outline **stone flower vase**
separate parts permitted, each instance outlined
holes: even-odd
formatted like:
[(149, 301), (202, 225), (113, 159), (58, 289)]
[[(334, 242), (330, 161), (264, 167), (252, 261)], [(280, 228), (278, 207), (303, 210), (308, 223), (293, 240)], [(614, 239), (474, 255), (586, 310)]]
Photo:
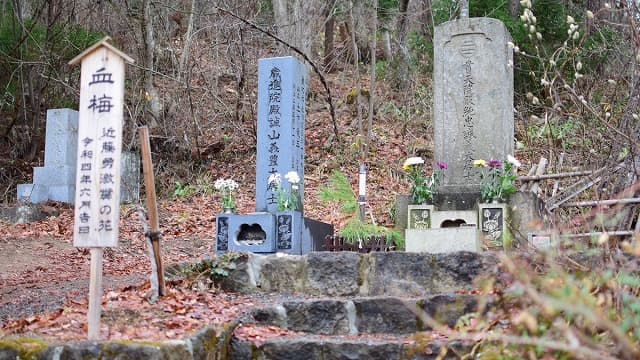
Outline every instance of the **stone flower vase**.
[(420, 205), (408, 205), (407, 229), (412, 229), (421, 230), (428, 229), (432, 228), (432, 218), (435, 208), (435, 206), (431, 204), (422, 204)]
[(505, 203), (500, 203), (496, 200), (492, 200), (490, 203), (478, 203), (478, 221), (482, 246), (483, 250), (500, 250), (508, 248), (509, 233), (507, 225), (507, 220), (509, 216), (508, 211), (508, 205)]

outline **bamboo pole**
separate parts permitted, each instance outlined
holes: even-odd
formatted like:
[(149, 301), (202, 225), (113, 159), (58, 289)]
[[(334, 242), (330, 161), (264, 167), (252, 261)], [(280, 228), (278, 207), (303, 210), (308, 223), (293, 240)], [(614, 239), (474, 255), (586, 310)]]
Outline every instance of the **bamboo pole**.
[(148, 236), (151, 241), (153, 251), (154, 259), (156, 265), (158, 284), (158, 295), (163, 297), (166, 293), (161, 255), (159, 222), (158, 215), (155, 185), (151, 156), (148, 127), (144, 126), (139, 128), (139, 132), (141, 147), (141, 156), (142, 160), (148, 213), (150, 229)]
[(532, 181), (550, 179), (555, 179), (567, 177), (585, 176), (590, 175), (594, 172), (592, 171), (578, 171), (574, 172), (568, 172), (552, 174), (532, 175), (527, 175), (518, 177), (517, 180), (522, 181)]

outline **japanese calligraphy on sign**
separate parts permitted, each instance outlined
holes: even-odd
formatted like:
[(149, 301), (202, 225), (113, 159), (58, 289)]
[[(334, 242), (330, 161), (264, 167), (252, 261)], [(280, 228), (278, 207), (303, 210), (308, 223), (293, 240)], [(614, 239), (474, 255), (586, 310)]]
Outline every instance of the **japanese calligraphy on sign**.
[(81, 80), (79, 112), (77, 162), (74, 225), (74, 247), (116, 247), (118, 240), (119, 204), (120, 194), (120, 162), (122, 138), (124, 83), (124, 61), (133, 62), (130, 58), (111, 46), (106, 38), (76, 57), (71, 63), (81, 62)]

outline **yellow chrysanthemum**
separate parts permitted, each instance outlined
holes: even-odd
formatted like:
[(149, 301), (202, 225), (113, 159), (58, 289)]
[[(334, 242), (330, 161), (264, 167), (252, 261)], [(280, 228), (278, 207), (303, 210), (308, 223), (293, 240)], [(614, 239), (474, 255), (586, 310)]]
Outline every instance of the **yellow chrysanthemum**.
[(403, 164), (403, 168), (406, 172), (407, 171), (409, 170), (411, 166), (416, 165), (424, 164), (424, 160), (420, 157), (409, 157), (411, 158), (407, 158)]
[(473, 166), (476, 167), (483, 167), (487, 165), (485, 160), (481, 159), (478, 159), (473, 161)]

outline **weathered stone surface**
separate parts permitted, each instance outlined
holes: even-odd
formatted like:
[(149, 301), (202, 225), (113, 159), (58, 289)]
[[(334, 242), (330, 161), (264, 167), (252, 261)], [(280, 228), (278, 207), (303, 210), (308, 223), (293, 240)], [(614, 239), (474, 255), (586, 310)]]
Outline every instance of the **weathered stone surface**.
[(390, 252), (377, 252), (366, 254), (360, 254), (349, 252), (321, 252), (302, 255), (260, 255), (250, 254), (249, 258), (238, 263), (237, 268), (222, 284), (223, 289), (245, 293), (259, 289), (269, 292), (296, 292), (328, 296), (380, 296), (378, 295), (417, 297), (438, 293), (449, 292), (470, 287), (474, 278), (488, 270), (491, 265), (497, 263), (496, 259), (485, 253), (460, 252), (445, 254)]
[[(481, 186), (478, 170), (473, 168), (472, 162), (476, 159), (506, 159), (507, 155), (513, 155), (514, 143), (513, 82), (513, 58), (512, 51), (508, 46), (510, 36), (504, 24), (498, 20), (489, 18), (468, 18), (446, 22), (434, 28), (434, 160), (448, 163), (448, 168), (438, 191), (442, 194), (479, 194)], [(452, 196), (442, 203), (453, 202), (458, 210), (471, 208), (473, 203), (470, 198), (463, 204), (465, 196), (458, 198)]]
[[(471, 295), (460, 295), (442, 294), (430, 297), (417, 303), (419, 307), (425, 313), (440, 324), (449, 325), (447, 326), (453, 327), (459, 318), (466, 314), (477, 311), (477, 298)], [(422, 322), (423, 326), (422, 330), (430, 329), (432, 327)]]
[(323, 348), (323, 359), (356, 359), (381, 360), (398, 359), (403, 347), (400, 343), (390, 342), (381, 342), (377, 343), (367, 342), (348, 341), (338, 340), (325, 341)]
[(4, 348), (0, 347), (0, 360), (14, 360), (18, 358), (18, 351), (14, 349), (8, 348)]
[(267, 255), (263, 260), (260, 270), (259, 279), (257, 283), (264, 291), (273, 292), (304, 292), (305, 257), (294, 255), (281, 256), (273, 255)]
[(395, 298), (361, 298), (353, 300), (356, 310), (356, 320), (355, 324), (359, 333), (410, 333), (418, 330), (418, 324), (416, 314), (416, 300)]
[(434, 286), (434, 275), (435, 255), (422, 253), (411, 253), (389, 252), (387, 253), (370, 253), (369, 257), (370, 269), (368, 281), (369, 288), (367, 295), (378, 296), (378, 295), (401, 296), (419, 296), (431, 293)]
[(360, 281), (359, 268), (361, 259), (359, 254), (351, 252), (339, 252), (335, 253), (325, 252), (315, 252), (307, 254), (307, 292), (312, 294), (316, 293), (331, 296), (345, 296), (358, 294), (359, 288), (358, 282)]
[(323, 343), (316, 340), (301, 337), (303, 338), (289, 339), (272, 339), (256, 349), (255, 356), (250, 359), (267, 360), (273, 360), (277, 359), (286, 360), (300, 360), (323, 359), (331, 359), (323, 356)]
[(283, 306), (286, 312), (286, 322), (289, 329), (296, 331), (301, 331), (316, 334), (332, 335), (349, 333), (349, 323), (348, 316), (344, 301), (327, 299), (309, 301), (291, 302), (284, 303)]
[(489, 255), (470, 252), (460, 252), (456, 253), (440, 254), (435, 256), (433, 286), (431, 293), (441, 293), (454, 292), (462, 288), (468, 288), (476, 277), (487, 272), (492, 265), (497, 264), (497, 259)]
[(537, 195), (531, 192), (519, 191), (509, 196), (508, 205), (511, 210), (508, 220), (509, 224), (509, 228), (517, 244), (526, 244), (528, 238), (528, 234), (548, 228), (547, 220), (544, 213), (544, 203)]
[[(415, 343), (403, 344), (402, 354), (400, 358), (404, 360), (428, 360), (439, 359), (443, 360), (460, 359), (460, 354), (466, 354), (471, 350), (471, 346), (457, 341), (448, 343), (434, 342), (429, 338), (424, 338), (424, 336), (414, 336)], [(447, 349), (443, 357), (441, 354), (444, 348)]]
[(248, 293), (256, 290), (257, 283), (254, 274), (254, 268), (260, 265), (260, 258), (258, 258), (252, 254), (248, 254), (247, 256), (243, 256), (236, 260), (236, 268), (226, 277), (220, 282), (221, 289), (233, 291), (240, 293)]

